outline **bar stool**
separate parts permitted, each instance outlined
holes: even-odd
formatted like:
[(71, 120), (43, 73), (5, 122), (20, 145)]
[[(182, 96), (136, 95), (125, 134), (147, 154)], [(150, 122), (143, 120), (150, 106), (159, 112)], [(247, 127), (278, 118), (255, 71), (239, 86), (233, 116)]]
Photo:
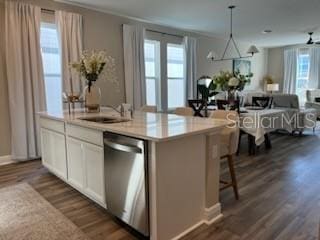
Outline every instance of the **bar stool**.
[(230, 111), (219, 110), (212, 112), (210, 117), (216, 119), (221, 119), (233, 121), (235, 122), (233, 126), (225, 127), (222, 131), (221, 135), (220, 154), (220, 158), (222, 159), (226, 158), (228, 162), (228, 165), (231, 178), (231, 182), (220, 180), (220, 182), (223, 186), (220, 189), (220, 191), (232, 187), (234, 192), (235, 197), (238, 201), (239, 197), (236, 175), (234, 168), (233, 156), (236, 154), (238, 146), (239, 136), (239, 128), (237, 124), (239, 118), (239, 114), (235, 111)]

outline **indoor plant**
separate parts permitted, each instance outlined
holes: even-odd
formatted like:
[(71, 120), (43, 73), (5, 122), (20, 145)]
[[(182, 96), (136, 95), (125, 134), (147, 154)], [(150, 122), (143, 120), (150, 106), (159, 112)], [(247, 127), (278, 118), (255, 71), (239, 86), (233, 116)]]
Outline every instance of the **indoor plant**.
[(220, 71), (220, 73), (219, 74), (214, 76), (213, 78), (213, 82), (216, 87), (217, 90), (224, 91), (226, 92), (227, 99), (234, 99), (238, 96), (236, 96), (237, 91), (242, 91), (244, 88), (246, 84), (250, 83), (251, 79), (253, 75), (254, 74), (250, 73), (247, 75), (241, 74), (240, 71), (235, 71), (234, 73), (227, 71)]
[[(217, 85), (216, 87), (216, 85), (213, 81), (209, 76), (201, 76), (197, 81), (197, 85), (198, 91), (200, 94), (201, 95), (201, 99), (205, 101), (206, 102), (208, 102), (211, 97), (215, 96), (218, 92), (216, 92)], [(204, 83), (200, 83), (203, 79), (204, 81)], [(210, 81), (209, 85), (207, 82), (207, 81), (209, 82)]]
[(75, 62), (70, 64), (72, 68), (79, 72), (80, 76), (86, 79), (87, 85), (84, 90), (85, 106), (89, 112), (94, 112), (99, 111), (100, 107), (101, 92), (100, 88), (95, 86), (94, 83), (103, 75), (103, 71), (110, 65), (113, 70), (114, 66), (114, 60), (111, 56), (107, 56), (105, 51), (91, 51), (84, 51), (81, 56), (80, 62)]
[(94, 51), (88, 52), (90, 51), (84, 51), (81, 56), (81, 58), (79, 62), (77, 62), (71, 63), (71, 67), (73, 68), (80, 73), (80, 75), (84, 77), (87, 81), (88, 87), (90, 93), (91, 87), (93, 82), (96, 82), (103, 70), (107, 62), (107, 58), (106, 53), (105, 51), (100, 51), (98, 52)]

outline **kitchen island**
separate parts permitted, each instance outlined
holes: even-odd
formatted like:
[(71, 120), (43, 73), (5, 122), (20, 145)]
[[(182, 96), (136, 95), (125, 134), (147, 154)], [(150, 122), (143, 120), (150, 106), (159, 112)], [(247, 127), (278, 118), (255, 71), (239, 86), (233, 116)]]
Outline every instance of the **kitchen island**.
[[(211, 224), (222, 216), (219, 200), (219, 173), (220, 169), (219, 136), (221, 129), (227, 125), (227, 121), (179, 116), (170, 114), (134, 112), (132, 119), (121, 119), (122, 121), (114, 123), (99, 123), (87, 119), (106, 117), (120, 120), (119, 114), (111, 109), (104, 109), (99, 113), (89, 113), (79, 110), (71, 114), (64, 112), (47, 112), (39, 113), (42, 156), (43, 165), (51, 172), (106, 209), (111, 206), (107, 199), (109, 189), (107, 181), (108, 167), (105, 160), (111, 157), (105, 149), (104, 136), (108, 134), (122, 136), (144, 141), (146, 148), (146, 171), (145, 182), (147, 205), (147, 219), (144, 219), (148, 227), (143, 231), (143, 235), (150, 235), (151, 240), (159, 240), (178, 239), (202, 224)], [(125, 199), (126, 205), (138, 208), (137, 203), (128, 202), (130, 193)], [(124, 209), (124, 215), (128, 214), (130, 218), (137, 218), (129, 214)]]

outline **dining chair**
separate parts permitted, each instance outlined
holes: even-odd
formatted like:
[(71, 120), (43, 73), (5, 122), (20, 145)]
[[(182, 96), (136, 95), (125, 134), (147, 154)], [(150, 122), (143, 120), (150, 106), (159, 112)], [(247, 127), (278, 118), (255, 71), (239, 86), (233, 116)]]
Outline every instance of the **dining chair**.
[(239, 128), (237, 124), (239, 120), (239, 114), (235, 111), (215, 110), (217, 111), (212, 112), (210, 117), (214, 119), (222, 119), (227, 120), (234, 121), (234, 124), (228, 126), (223, 129), (221, 133), (220, 150), (220, 158), (225, 159), (226, 157), (228, 163), (229, 171), (231, 178), (231, 182), (220, 180), (220, 182), (223, 186), (219, 189), (221, 191), (232, 186), (236, 200), (240, 199), (239, 198), (238, 188), (236, 176), (234, 168), (234, 164), (233, 157), (236, 153), (238, 148), (239, 134)]
[(218, 109), (221, 110), (228, 110), (237, 111), (239, 114), (240, 108), (240, 101), (238, 100), (216, 100), (216, 104)]
[(140, 111), (143, 112), (156, 113), (157, 111), (157, 107), (156, 106), (146, 105), (142, 107), (141, 106)]
[(179, 107), (175, 109), (175, 113), (176, 115), (187, 116), (193, 116), (194, 112), (192, 108), (190, 107)]
[(271, 106), (271, 98), (268, 96), (264, 97), (252, 97), (252, 105), (255, 106), (265, 108), (270, 108)]
[[(194, 112), (194, 116), (197, 117), (207, 117), (207, 111), (208, 113), (207, 106), (207, 102), (205, 100), (197, 99), (191, 99), (193, 100), (188, 100), (189, 107), (191, 107), (192, 108)], [(202, 113), (203, 109), (204, 111), (204, 116)]]

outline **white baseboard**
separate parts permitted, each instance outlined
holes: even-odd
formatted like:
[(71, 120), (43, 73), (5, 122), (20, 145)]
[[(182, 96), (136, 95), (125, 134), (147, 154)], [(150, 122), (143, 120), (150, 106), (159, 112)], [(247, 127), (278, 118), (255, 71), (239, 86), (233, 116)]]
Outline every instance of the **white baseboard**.
[(14, 162), (11, 158), (11, 156), (9, 155), (5, 156), (0, 156), (0, 165), (4, 165), (9, 164)]
[(206, 208), (205, 211), (204, 215), (205, 219), (199, 222), (187, 229), (185, 231), (171, 239), (172, 240), (176, 240), (180, 239), (188, 234), (197, 228), (204, 224), (210, 225), (221, 219), (223, 216), (221, 213), (221, 204), (219, 203), (210, 208)]
[(205, 211), (204, 216), (205, 214), (205, 223), (208, 225), (210, 225), (215, 222), (222, 218), (224, 216), (221, 213), (221, 205), (222, 204), (218, 203), (217, 204), (209, 208), (206, 208)]
[(170, 240), (176, 240), (180, 239), (197, 228), (203, 224), (205, 224), (205, 221), (201, 221), (199, 222), (186, 230), (180, 234)]

